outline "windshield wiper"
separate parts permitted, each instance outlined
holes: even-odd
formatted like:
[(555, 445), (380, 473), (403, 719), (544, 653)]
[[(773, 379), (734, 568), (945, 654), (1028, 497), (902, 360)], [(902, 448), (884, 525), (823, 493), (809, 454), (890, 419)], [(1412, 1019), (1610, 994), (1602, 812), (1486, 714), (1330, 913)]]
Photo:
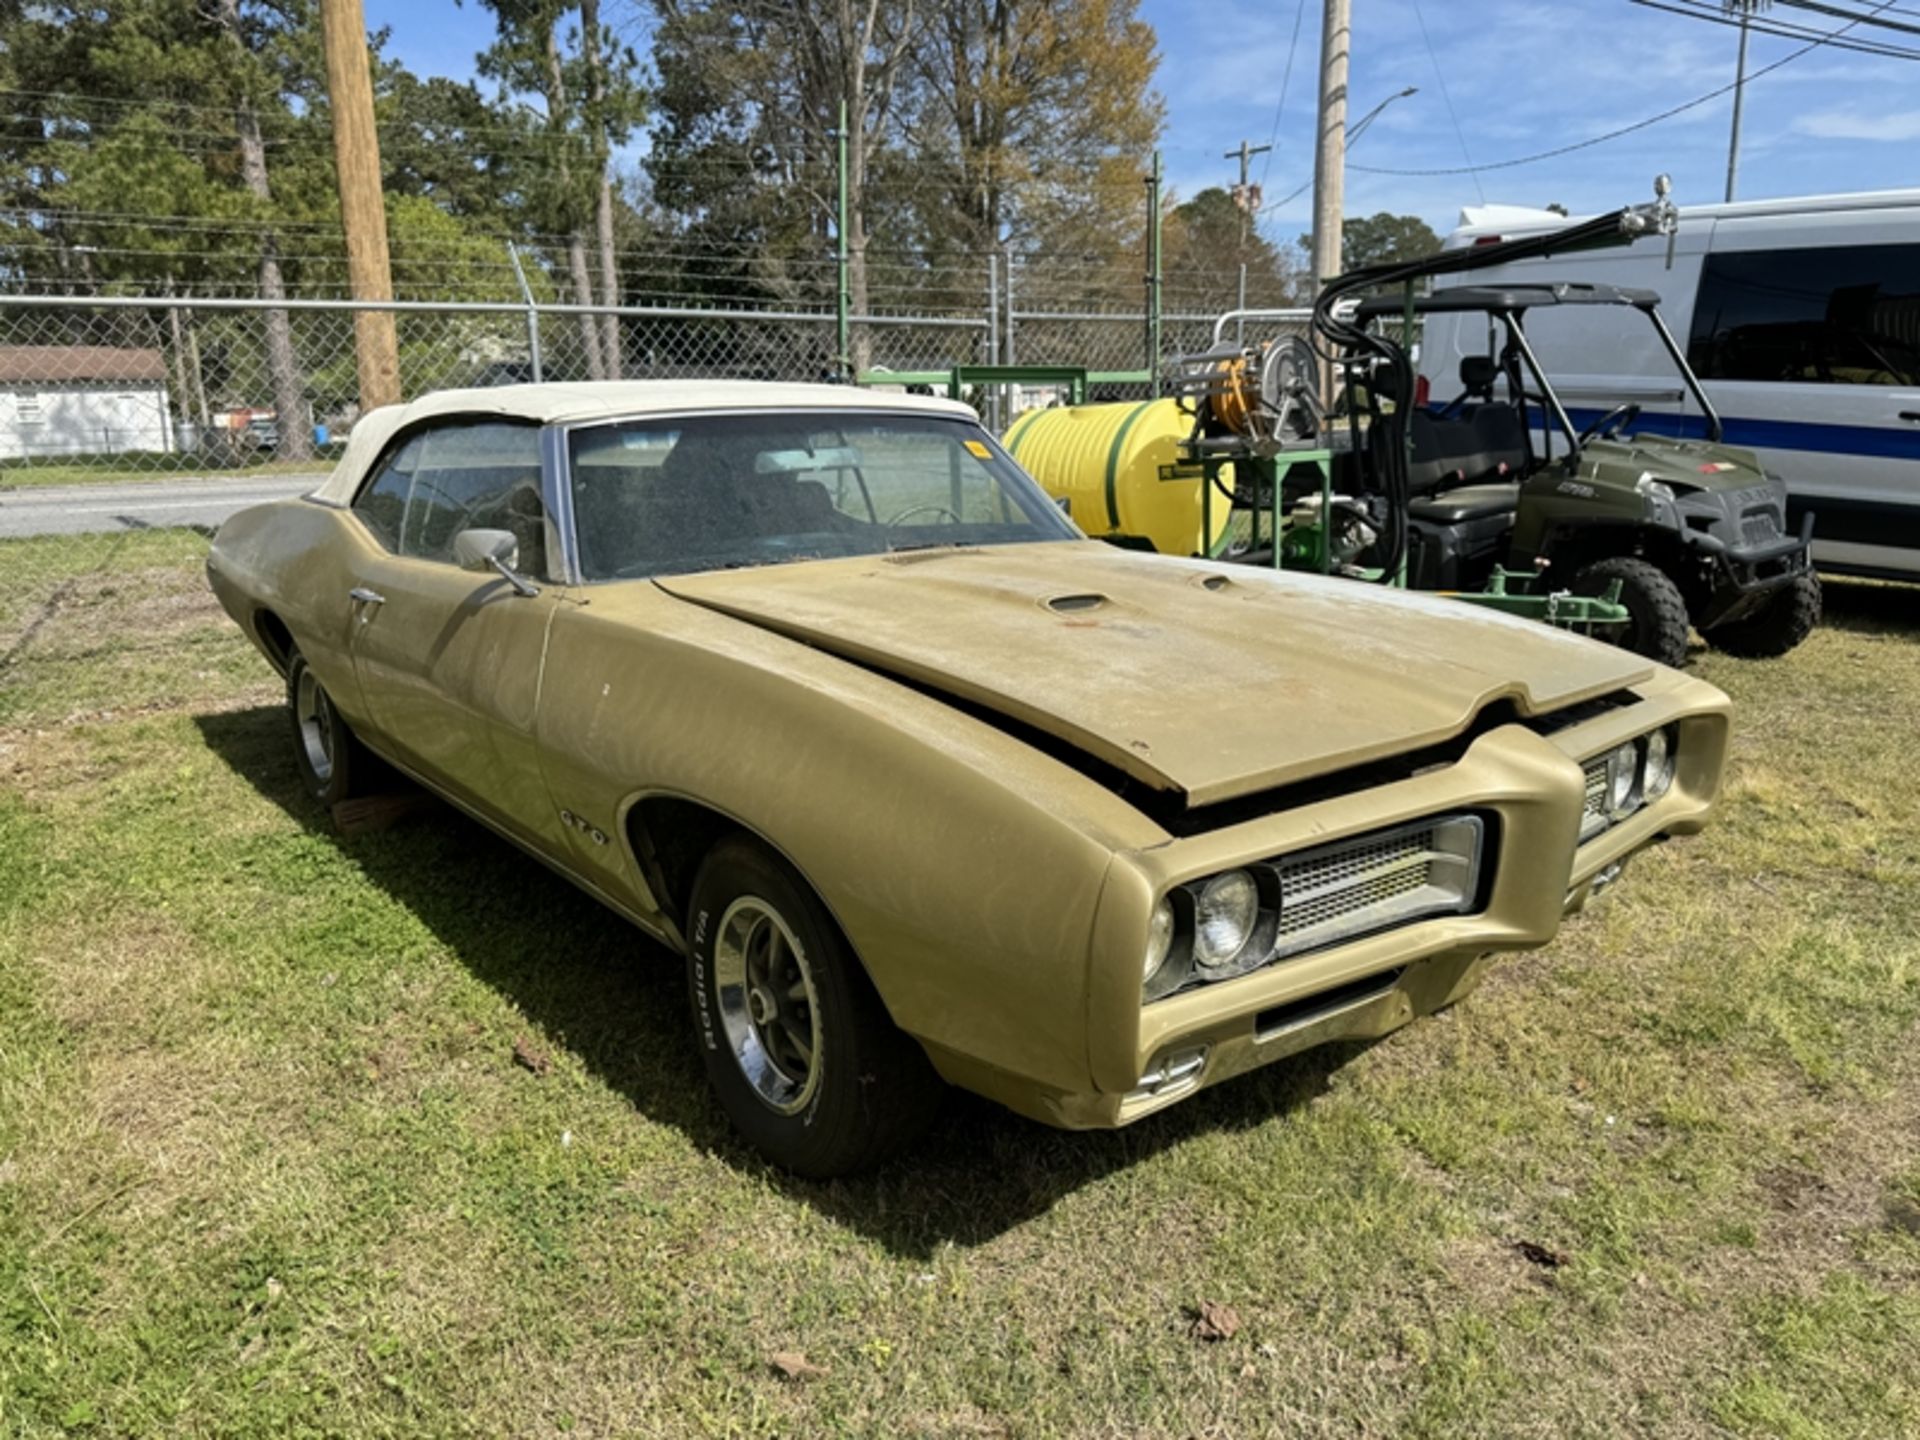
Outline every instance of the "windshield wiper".
[(889, 545), (887, 553), (898, 553), (917, 552), (941, 549), (957, 549), (978, 547), (981, 541), (945, 540)]

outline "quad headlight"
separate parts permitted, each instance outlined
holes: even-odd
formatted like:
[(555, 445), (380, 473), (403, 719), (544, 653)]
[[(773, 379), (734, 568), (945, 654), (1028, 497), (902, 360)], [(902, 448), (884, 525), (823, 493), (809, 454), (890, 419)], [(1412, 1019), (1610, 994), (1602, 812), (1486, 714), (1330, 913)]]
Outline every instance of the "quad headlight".
[(1144, 958), (1143, 983), (1151, 988), (1156, 976), (1164, 966), (1170, 951), (1175, 931), (1175, 916), (1170, 902), (1164, 898), (1156, 905), (1150, 920)]
[(1676, 734), (1671, 725), (1636, 738), (1584, 763), (1587, 777), (1587, 806), (1580, 831), (1583, 842), (1665, 796), (1674, 784), (1676, 765)]
[(1669, 730), (1664, 728), (1647, 735), (1642, 785), (1643, 794), (1649, 803), (1662, 797), (1671, 789), (1676, 767), (1673, 741)]
[(1639, 742), (1627, 742), (1614, 750), (1607, 758), (1608, 786), (1608, 810), (1617, 819), (1637, 808), (1635, 803), (1641, 773), (1641, 753)]
[(1201, 887), (1195, 899), (1195, 928), (1193, 954), (1195, 964), (1202, 972), (1216, 972), (1230, 968), (1251, 941), (1259, 907), (1258, 887), (1252, 875), (1241, 869), (1214, 876)]

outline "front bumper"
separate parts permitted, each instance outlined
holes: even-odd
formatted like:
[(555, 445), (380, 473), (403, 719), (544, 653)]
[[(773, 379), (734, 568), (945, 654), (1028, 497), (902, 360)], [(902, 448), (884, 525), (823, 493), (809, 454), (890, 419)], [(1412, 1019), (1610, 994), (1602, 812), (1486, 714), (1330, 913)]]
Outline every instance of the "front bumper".
[[(1544, 735), (1517, 723), (1480, 735), (1458, 761), (1407, 779), (1118, 857), (1096, 918), (1089, 982), (1089, 1089), (1072, 1092), (1045, 1088), (936, 1051), (934, 1058), (947, 1077), (1047, 1123), (1076, 1129), (1123, 1125), (1232, 1076), (1332, 1040), (1378, 1036), (1451, 1003), (1474, 987), (1493, 953), (1537, 947), (1553, 938), (1564, 915), (1583, 906), (1592, 888), (1634, 852), (1664, 837), (1701, 829), (1717, 800), (1729, 729), (1729, 702), (1713, 686), (1668, 670), (1634, 690), (1636, 701)], [(1480, 813), (1492, 822), (1491, 877), (1479, 912), (1433, 918), (1276, 962), (1240, 978), (1197, 987), (1142, 1005), (1139, 951), (1154, 901), (1173, 884), (1438, 813)], [(1676, 779), (1668, 795), (1581, 845), (1578, 840), (1585, 791), (1580, 761), (1667, 723), (1679, 726)], [(1156, 1088), (1141, 1082), (1157, 1072), (1174, 1076)]]
[(1815, 517), (1811, 512), (1804, 514), (1798, 535), (1786, 530), (1786, 491), (1783, 483), (1776, 482), (1739, 492), (1702, 492), (1682, 497), (1677, 506), (1682, 541), (1712, 570), (1714, 590), (1705, 614), (1693, 618), (1706, 627), (1741, 617), (1765, 603), (1766, 597), (1796, 581), (1812, 569), (1811, 548)]

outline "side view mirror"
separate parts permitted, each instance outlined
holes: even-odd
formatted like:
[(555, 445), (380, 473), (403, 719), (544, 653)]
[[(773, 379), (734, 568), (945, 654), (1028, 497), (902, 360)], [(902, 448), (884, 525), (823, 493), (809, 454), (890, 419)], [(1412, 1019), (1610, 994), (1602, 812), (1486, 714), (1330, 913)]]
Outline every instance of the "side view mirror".
[(518, 569), (518, 541), (510, 531), (495, 529), (470, 529), (459, 532), (454, 538), (453, 547), (455, 560), (463, 570), (482, 572), (493, 569), (496, 563), (511, 569)]
[(461, 569), (474, 572), (495, 571), (523, 596), (537, 595), (540, 589), (518, 572), (518, 541), (510, 531), (498, 529), (467, 529), (456, 534), (453, 543), (454, 558)]

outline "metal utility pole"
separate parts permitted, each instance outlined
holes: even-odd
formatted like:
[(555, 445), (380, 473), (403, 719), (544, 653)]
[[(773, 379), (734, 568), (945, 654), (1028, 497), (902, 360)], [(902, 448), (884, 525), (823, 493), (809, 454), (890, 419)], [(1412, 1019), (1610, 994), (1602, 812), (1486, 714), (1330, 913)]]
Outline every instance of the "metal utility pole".
[(1723, 10), (1739, 15), (1739, 37), (1725, 193), (1725, 202), (1732, 203), (1736, 198), (1738, 163), (1743, 114), (1743, 104), (1750, 31), (1750, 22), (1752, 15), (1767, 5), (1768, 0), (1723, 0)]
[(1316, 293), (1323, 280), (1341, 273), (1345, 151), (1350, 37), (1350, 0), (1325, 0), (1319, 86), (1318, 127), (1314, 182), (1314, 219), (1311, 250), (1312, 284)]
[(851, 383), (856, 382), (850, 343), (850, 273), (848, 157), (848, 114), (846, 102), (842, 100), (839, 107), (839, 123), (835, 133), (837, 144), (837, 204), (836, 219), (837, 269), (837, 366), (842, 378)]
[(1239, 248), (1237, 309), (1244, 310), (1247, 305), (1247, 267), (1245, 255), (1251, 218), (1260, 209), (1261, 197), (1259, 187), (1252, 186), (1249, 181), (1251, 157), (1271, 151), (1271, 144), (1253, 146), (1244, 138), (1236, 151), (1225, 152), (1224, 158), (1232, 159), (1237, 155), (1239, 162), (1239, 180), (1233, 192), (1233, 199), (1240, 211), (1242, 219)]
[[(361, 0), (319, 0), (341, 209), (352, 298), (363, 301), (392, 300), (392, 283), (364, 15)], [(362, 411), (400, 401), (401, 393), (395, 322), (391, 311), (361, 310), (355, 312), (356, 358)]]
[(1148, 371), (1150, 396), (1158, 398), (1161, 392), (1160, 356), (1161, 352), (1162, 268), (1162, 201), (1163, 171), (1162, 154), (1157, 149), (1153, 154), (1151, 174), (1146, 178), (1149, 196), (1147, 272), (1145, 279), (1147, 308), (1145, 330), (1146, 367)]

